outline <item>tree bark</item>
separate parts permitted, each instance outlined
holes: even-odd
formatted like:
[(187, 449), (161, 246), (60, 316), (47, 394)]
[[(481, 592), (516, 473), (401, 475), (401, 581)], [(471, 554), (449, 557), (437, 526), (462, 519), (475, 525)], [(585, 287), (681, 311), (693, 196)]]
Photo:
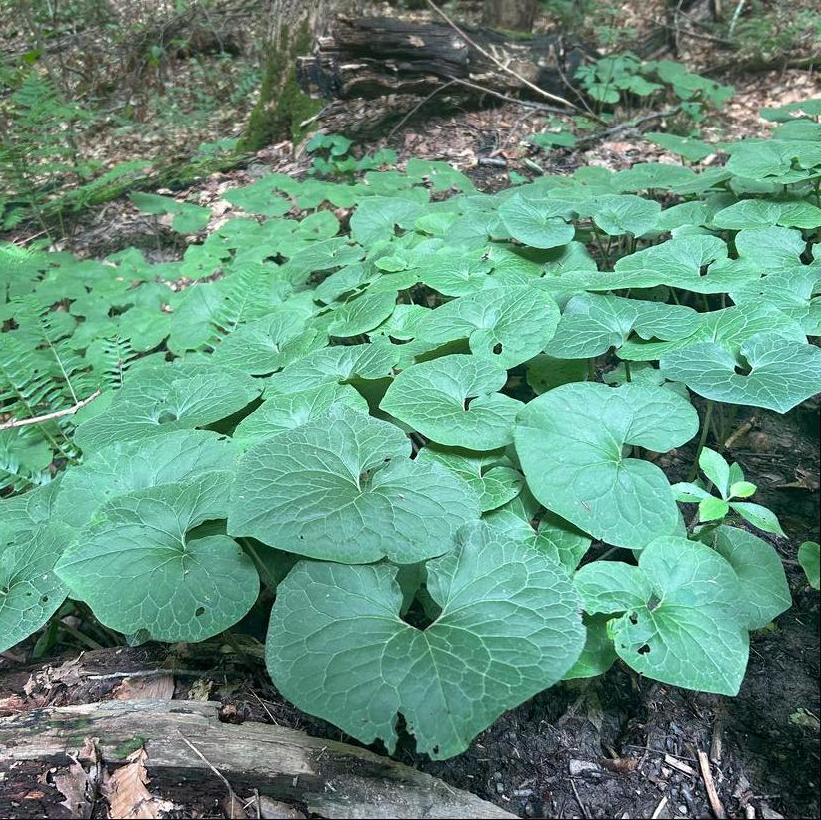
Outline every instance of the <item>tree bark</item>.
[[(186, 700), (130, 700), (36, 709), (0, 719), (0, 817), (67, 816), (54, 808), (62, 806), (59, 785), (84, 774), (78, 765), (98, 770), (97, 783), (111, 783), (108, 768), (129, 763), (138, 752), (153, 794), (144, 799), (171, 801), (186, 808), (225, 800), (229, 790), (240, 799), (255, 793), (294, 805), (312, 816), (338, 818), (515, 818), (513, 814), (422, 772), (360, 748), (273, 725), (250, 722), (236, 725), (218, 721), (218, 703)], [(256, 816), (252, 796), (249, 815), (234, 814), (230, 816)], [(134, 814), (130, 816), (153, 817), (158, 814)]]
[(560, 36), (511, 38), (492, 30), (463, 27), (466, 36), (481, 47), (480, 51), (448, 25), (433, 23), (417, 23), (385, 17), (352, 19), (338, 18), (328, 35), (319, 38), (313, 55), (299, 58), (297, 73), (300, 84), (314, 94), (333, 99), (374, 98), (389, 95), (426, 96), (447, 83), (454, 83), (449, 92), (462, 90), (463, 95), (477, 96), (476, 90), (468, 91), (459, 83), (471, 83), (503, 94), (520, 93), (534, 99), (542, 99), (481, 52), (490, 53), (520, 76), (557, 95), (574, 99), (570, 86), (575, 70), (588, 52), (584, 47), (566, 44)]
[(532, 32), (537, 5), (537, 0), (484, 0), (483, 9), (483, 24), (488, 27), (519, 32)]
[(241, 151), (256, 151), (268, 144), (287, 139), (297, 140), (302, 130), (302, 124), (320, 110), (321, 104), (303, 92), (296, 79), (296, 66), (297, 58), (310, 52), (313, 41), (319, 33), (334, 5), (334, 0), (315, 0), (308, 2), (301, 0), (271, 0), (270, 24), (265, 47), (265, 66), (259, 97), (239, 146)]

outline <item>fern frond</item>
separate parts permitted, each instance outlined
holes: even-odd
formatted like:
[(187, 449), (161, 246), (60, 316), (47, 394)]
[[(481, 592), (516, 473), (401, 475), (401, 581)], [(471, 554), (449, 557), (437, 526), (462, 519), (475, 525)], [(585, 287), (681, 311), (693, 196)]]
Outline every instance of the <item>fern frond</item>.
[(214, 334), (212, 341), (216, 344), (223, 338), (233, 332), (240, 323), (251, 318), (254, 306), (260, 298), (260, 293), (270, 286), (270, 273), (262, 263), (249, 263), (240, 269), (227, 275), (221, 283), (223, 290), (223, 300), (220, 308), (212, 319)]
[(139, 352), (134, 350), (129, 340), (116, 336), (104, 340), (100, 357), (102, 364), (102, 368), (98, 367), (98, 371), (102, 376), (105, 388), (118, 389), (123, 385), (125, 375), (130, 366), (140, 356)]

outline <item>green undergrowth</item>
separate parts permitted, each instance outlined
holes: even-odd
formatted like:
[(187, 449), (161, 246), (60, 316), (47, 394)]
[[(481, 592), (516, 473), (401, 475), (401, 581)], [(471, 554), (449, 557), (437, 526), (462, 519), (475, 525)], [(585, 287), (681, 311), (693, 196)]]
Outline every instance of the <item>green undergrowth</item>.
[[(721, 145), (728, 162), (716, 168), (642, 162), (619, 173), (591, 166), (486, 195), (446, 163), (413, 159), (401, 170), (372, 170), (346, 181), (272, 174), (224, 196), (241, 211), (174, 262), (152, 264), (133, 248), (97, 261), (5, 245), (0, 251), (0, 474), (6, 495), (0, 507), (0, 649), (8, 649), (81, 601), (105, 628), (138, 640), (199, 641), (244, 627), (246, 616), (271, 608), (265, 654), (271, 678), (286, 698), (362, 741), (396, 747), (400, 714), (419, 751), (441, 759), (459, 753), (502, 712), (561, 680), (600, 675), (617, 659), (649, 679), (734, 696), (746, 671), (750, 631), (764, 627), (792, 604), (773, 538), (783, 534), (774, 515), (750, 499), (756, 488), (715, 450), (702, 447), (692, 481), (671, 485), (657, 454), (710, 439), (711, 425), (740, 405), (785, 413), (821, 389), (821, 283), (814, 247), (821, 227), (821, 105), (816, 101), (764, 113), (777, 123), (771, 137)], [(172, 215), (173, 227), (187, 234), (208, 224), (208, 209), (158, 196), (137, 197), (138, 208)], [(817, 578), (817, 548), (803, 547), (802, 561)]]

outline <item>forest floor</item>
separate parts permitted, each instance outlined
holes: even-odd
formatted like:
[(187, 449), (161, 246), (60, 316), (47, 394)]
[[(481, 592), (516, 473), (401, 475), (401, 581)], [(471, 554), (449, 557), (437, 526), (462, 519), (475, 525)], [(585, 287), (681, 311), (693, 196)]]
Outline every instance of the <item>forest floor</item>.
[[(760, 490), (760, 500), (777, 514), (792, 540), (773, 539), (786, 564), (795, 605), (770, 628), (753, 635), (748, 672), (738, 698), (691, 693), (641, 678), (619, 663), (601, 678), (558, 685), (501, 717), (456, 758), (434, 763), (401, 746), (396, 757), (523, 817), (600, 818), (700, 818), (713, 813), (698, 762), (698, 751), (707, 752), (712, 762), (718, 796), (729, 817), (819, 817), (819, 594), (809, 588), (795, 558), (795, 544), (819, 537), (819, 446), (818, 403), (808, 402), (786, 417), (742, 407), (729, 430), (746, 429), (728, 452)], [(352, 742), (331, 725), (299, 712), (276, 693), (258, 659), (215, 644), (212, 657), (187, 657), (185, 647), (104, 648), (84, 653), (78, 661), (107, 680), (81, 684), (82, 676), (60, 674), (78, 666), (76, 647), (32, 665), (21, 651), (0, 656), (0, 715), (8, 703), (57, 706), (123, 697), (122, 686), (129, 685), (133, 696), (156, 679), (106, 677), (103, 672), (127, 673), (185, 661), (186, 675), (169, 675), (161, 696), (221, 701), (221, 717), (228, 722), (255, 720), (303, 730), (314, 736)], [(550, 173), (569, 172), (583, 164), (626, 168), (635, 161), (665, 160), (664, 153), (629, 131), (580, 151), (535, 152), (523, 139), (540, 128), (537, 116), (518, 105), (419, 119), (368, 147), (387, 145), (398, 150), (400, 165), (411, 156), (448, 161), (471, 176), (478, 187), (492, 191), (507, 184), (510, 170), (532, 176), (526, 158)], [(103, 256), (129, 246), (141, 247), (152, 261), (180, 257), (185, 243), (158, 219), (141, 214), (124, 198), (84, 213), (57, 247), (80, 255)], [(768, 125), (756, 115), (759, 109), (817, 95), (817, 77), (805, 71), (759, 73), (735, 82), (737, 94), (704, 135), (734, 138), (762, 133)], [(272, 171), (301, 174), (311, 159), (286, 143), (261, 151), (246, 169), (213, 175), (178, 196), (213, 207), (216, 221), (230, 218), (230, 206), (220, 199), (223, 191)], [(59, 792), (45, 780), (34, 793), (20, 796), (18, 817), (70, 817)], [(180, 817), (225, 817), (223, 783), (214, 775), (213, 788), (188, 796)], [(662, 465), (672, 480), (682, 480), (694, 453), (690, 447), (665, 455)], [(356, 106), (335, 113), (338, 125), (357, 116)], [(322, 125), (330, 132), (341, 130), (332, 120)]]

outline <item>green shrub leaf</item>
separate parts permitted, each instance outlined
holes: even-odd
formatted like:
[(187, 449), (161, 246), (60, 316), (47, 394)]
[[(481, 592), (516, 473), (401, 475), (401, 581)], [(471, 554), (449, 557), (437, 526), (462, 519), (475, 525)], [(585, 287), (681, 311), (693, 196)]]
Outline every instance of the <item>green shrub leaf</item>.
[(482, 527), (467, 528), (454, 552), (427, 564), (427, 589), (442, 613), (423, 631), (407, 624), (399, 616), (403, 599), (394, 568), (386, 565), (352, 566), (301, 561), (280, 585), (271, 616), (266, 645), (267, 667), (278, 689), (303, 710), (330, 720), (365, 744), (381, 738), (391, 753), (397, 744), (397, 714), (403, 714), (408, 730), (415, 735), (417, 750), (440, 760), (464, 751), (474, 736), (504, 712), (562, 678), (583, 651), (584, 635), (577, 598), (566, 574), (557, 564), (520, 543)]
[(617, 654), (634, 670), (656, 680), (686, 688), (731, 695), (737, 694), (746, 668), (749, 642), (746, 625), (746, 614), (739, 606), (743, 593), (738, 579), (731, 565), (710, 547), (678, 537), (654, 539), (641, 553), (638, 567), (621, 564), (618, 570), (607, 565), (614, 562), (595, 562), (577, 571), (575, 582), (588, 613), (624, 613), (609, 623)]
[(669, 390), (630, 384), (615, 389), (595, 383), (563, 385), (531, 401), (519, 412), (514, 435), (516, 449), (530, 490), (544, 506), (599, 539), (618, 546), (642, 548), (660, 533), (679, 533), (682, 527), (673, 492), (662, 470), (651, 462), (623, 455), (626, 444), (662, 452), (681, 445), (694, 436), (698, 428), (698, 416), (689, 402)]
[(204, 474), (192, 480), (156, 486), (118, 496), (103, 506), (90, 526), (81, 532), (78, 541), (64, 553), (55, 570), (74, 596), (86, 601), (103, 624), (127, 634), (145, 629), (157, 641), (198, 641), (214, 636), (241, 620), (256, 600), (260, 584), (253, 562), (231, 538), (220, 534), (189, 538), (186, 534), (205, 521), (225, 518), (233, 473), (218, 471)]
[(480, 511), (477, 497), (465, 482), (438, 464), (410, 461), (411, 443), (398, 428), (340, 405), (330, 408), (324, 416), (251, 446), (238, 465), (227, 530), (233, 535), (253, 537), (275, 548), (316, 558), (349, 563), (366, 563), (386, 557), (397, 563), (414, 563), (451, 550), (457, 530), (462, 524), (477, 519)]
[(513, 422), (522, 403), (498, 392), (507, 380), (506, 371), (492, 362), (476, 356), (456, 354), (414, 365), (400, 373), (387, 390), (380, 404), (380, 408), (439, 444), (481, 451), (499, 448), (512, 442)]

